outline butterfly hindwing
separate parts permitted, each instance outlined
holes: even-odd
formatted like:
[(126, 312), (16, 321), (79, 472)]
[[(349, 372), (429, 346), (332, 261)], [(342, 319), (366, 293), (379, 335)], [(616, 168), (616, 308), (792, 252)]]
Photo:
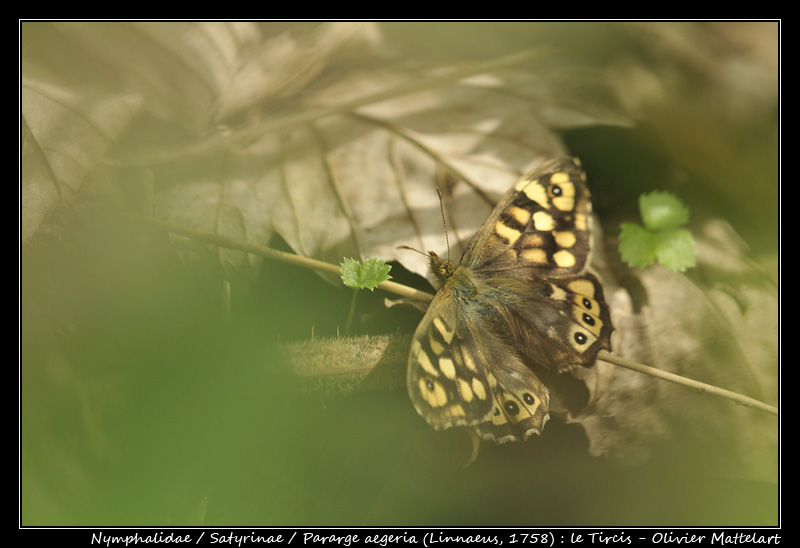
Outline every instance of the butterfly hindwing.
[(494, 390), (493, 396), (494, 406), (489, 420), (476, 425), (477, 432), (482, 438), (501, 443), (509, 441), (524, 440), (534, 434), (540, 434), (549, 417), (549, 392), (537, 377), (515, 356), (509, 354), (509, 360), (504, 363), (504, 367), (498, 369), (493, 380)]
[(474, 426), (481, 437), (499, 442), (523, 439), (541, 431), (549, 416), (549, 392), (533, 371), (536, 366), (562, 373), (576, 366), (592, 366), (600, 349), (610, 349), (611, 319), (598, 278), (587, 270), (592, 245), (590, 200), (584, 174), (576, 160), (565, 159), (550, 162), (520, 179), (502, 198), (468, 245), (457, 268), (431, 252), (431, 268), (443, 284), (414, 335), (409, 359), (408, 390), (418, 412), (437, 428), (465, 425)]
[(497, 315), (501, 318), (492, 323), (498, 323), (505, 343), (524, 358), (525, 363), (560, 372), (567, 371), (578, 366), (590, 367), (601, 349), (610, 349), (610, 338), (612, 327), (609, 311), (605, 303), (601, 284), (595, 275), (587, 271), (578, 275), (564, 278), (530, 278), (526, 279), (494, 277), (483, 279), (484, 288), (483, 293), (491, 295), (493, 315), (483, 314), (486, 318)]
[(564, 344), (563, 359), (553, 357), (541, 365), (562, 372), (577, 366), (589, 367), (593, 365), (599, 350), (611, 350), (610, 339), (613, 328), (608, 307), (605, 302), (601, 284), (594, 274), (586, 272), (578, 276), (560, 279), (549, 279), (553, 291), (550, 300), (559, 304), (570, 321), (557, 322), (548, 333)]

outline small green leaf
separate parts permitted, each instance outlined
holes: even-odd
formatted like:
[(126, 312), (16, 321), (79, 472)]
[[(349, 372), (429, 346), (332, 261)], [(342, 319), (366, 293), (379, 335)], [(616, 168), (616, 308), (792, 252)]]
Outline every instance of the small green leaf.
[(374, 258), (370, 258), (364, 262), (363, 268), (365, 288), (372, 290), (376, 287), (378, 283), (391, 279), (391, 276), (388, 274), (391, 269), (391, 265), (386, 264), (385, 261)]
[(696, 265), (696, 246), (690, 231), (681, 227), (688, 221), (689, 212), (677, 196), (665, 191), (656, 191), (640, 195), (639, 205), (644, 227), (631, 223), (620, 223), (619, 251), (621, 258), (632, 267), (643, 268), (657, 261), (662, 265), (674, 271), (681, 272)]
[(678, 228), (688, 222), (689, 214), (688, 208), (682, 203), (678, 197), (667, 191), (655, 191), (646, 194), (642, 194), (639, 199), (639, 207), (641, 216), (645, 227), (650, 231), (668, 230)]
[(654, 235), (640, 226), (633, 223), (625, 222), (620, 225), (621, 230), (619, 238), (619, 251), (623, 260), (632, 267), (639, 268), (643, 268), (653, 263), (656, 256), (656, 241)]
[(362, 268), (361, 263), (355, 259), (351, 258), (344, 258), (342, 263), (340, 263), (341, 278), (346, 286), (353, 288), (358, 288), (358, 284)]
[(655, 254), (659, 263), (668, 268), (674, 271), (681, 272), (696, 265), (696, 247), (694, 239), (690, 231), (686, 229), (676, 229), (655, 234), (656, 246)]
[(381, 282), (390, 279), (389, 272), (392, 266), (386, 264), (385, 261), (373, 258), (366, 260), (362, 265), (358, 260), (350, 258), (344, 258), (343, 262), (340, 264), (342, 280), (346, 286), (356, 289), (366, 289), (373, 290)]

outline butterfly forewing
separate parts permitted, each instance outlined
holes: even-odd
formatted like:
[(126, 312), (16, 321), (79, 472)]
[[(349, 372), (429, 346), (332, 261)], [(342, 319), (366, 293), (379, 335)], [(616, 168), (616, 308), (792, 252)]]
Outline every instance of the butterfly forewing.
[(456, 425), (473, 425), (485, 420), (492, 409), (492, 394), (486, 369), (482, 364), (484, 358), (480, 353), (480, 343), (474, 340), (471, 331), (464, 322), (464, 317), (459, 315), (458, 306), (449, 289), (445, 288), (434, 297), (425, 317), (418, 327), (412, 340), (407, 379), (409, 393), (416, 409), (433, 427), (444, 428)]
[(610, 349), (611, 320), (599, 280), (586, 270), (591, 250), (591, 205), (584, 175), (576, 160), (565, 159), (550, 162), (519, 180), (501, 200), (468, 245), (457, 268), (431, 254), (431, 267), (443, 283), (413, 338), (408, 371), (408, 391), (418, 412), (437, 428), (465, 425), (475, 426), (480, 436), (500, 442), (523, 439), (540, 432), (548, 418), (549, 393), (531, 368), (540, 367), (561, 372), (576, 366), (592, 366), (600, 349)]
[(548, 277), (571, 275), (583, 271), (590, 257), (591, 239), (591, 204), (584, 174), (575, 160), (565, 159), (551, 162), (521, 178), (501, 199), (493, 211), (466, 247), (461, 263), (489, 274), (508, 269), (526, 268), (530, 271), (529, 275)]

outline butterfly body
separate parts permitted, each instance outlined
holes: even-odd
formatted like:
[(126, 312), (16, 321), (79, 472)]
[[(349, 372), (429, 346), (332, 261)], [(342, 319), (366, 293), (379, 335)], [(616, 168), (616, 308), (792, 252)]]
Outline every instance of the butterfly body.
[(548, 163), (520, 179), (502, 199), (468, 244), (458, 266), (430, 251), (429, 266), (441, 285), (413, 337), (407, 377), (409, 394), (416, 409), (435, 429), (461, 425), (476, 427), (482, 437), (500, 442), (524, 439), (541, 431), (549, 417), (549, 392), (533, 371), (537, 367), (561, 373), (577, 366), (592, 366), (599, 349), (610, 349), (611, 320), (598, 279), (586, 269), (591, 249), (591, 204), (583, 173), (575, 159), (564, 159)]

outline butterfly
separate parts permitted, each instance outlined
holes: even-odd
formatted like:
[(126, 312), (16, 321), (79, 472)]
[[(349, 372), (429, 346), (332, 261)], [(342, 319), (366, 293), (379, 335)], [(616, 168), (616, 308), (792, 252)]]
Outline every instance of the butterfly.
[(429, 266), (441, 285), (412, 339), (407, 372), (407, 389), (416, 411), (438, 430), (461, 425), (475, 428), (480, 437), (500, 443), (526, 439), (540, 433), (549, 417), (550, 393), (534, 372), (535, 368), (561, 373), (578, 366), (591, 367), (601, 349), (611, 350), (610, 338), (613, 328), (600, 281), (588, 268), (592, 247), (592, 217), (590, 197), (584, 173), (577, 158), (552, 160), (520, 178), (506, 193), (466, 247), (458, 266), (432, 252), (428, 252)]

